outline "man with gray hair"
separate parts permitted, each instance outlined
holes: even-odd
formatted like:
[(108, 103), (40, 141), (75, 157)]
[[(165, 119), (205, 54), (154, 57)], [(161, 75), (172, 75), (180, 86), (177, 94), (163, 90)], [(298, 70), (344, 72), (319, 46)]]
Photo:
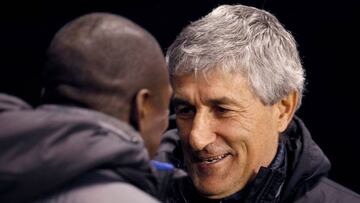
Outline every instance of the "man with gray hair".
[[(209, 14), (185, 27), (169, 48), (167, 54), (171, 81), (174, 92), (173, 100), (176, 116), (177, 131), (173, 130), (167, 133), (159, 156), (164, 154), (179, 166), (185, 168), (189, 174), (189, 179), (177, 185), (175, 201), (182, 202), (354, 202), (360, 202), (360, 196), (325, 177), (330, 168), (330, 162), (319, 147), (312, 139), (302, 120), (294, 115), (300, 106), (305, 81), (304, 72), (294, 38), (273, 15), (263, 10), (241, 5), (223, 5), (215, 9)], [(176, 139), (176, 134), (181, 138), (177, 146), (165, 145), (172, 138)], [(172, 151), (172, 157), (165, 153)]]

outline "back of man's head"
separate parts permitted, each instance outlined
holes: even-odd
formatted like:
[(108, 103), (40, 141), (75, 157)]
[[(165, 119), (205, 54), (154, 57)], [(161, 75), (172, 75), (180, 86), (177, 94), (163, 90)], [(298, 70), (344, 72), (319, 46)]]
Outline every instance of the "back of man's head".
[[(47, 62), (44, 69), (44, 86), (43, 103), (53, 103), (60, 104), (75, 105), (98, 110), (117, 117), (121, 117), (127, 121), (130, 110), (130, 106), (133, 98), (138, 91), (143, 88), (157, 89), (165, 83), (166, 75), (163, 68), (165, 65), (162, 52), (157, 42), (148, 32), (129, 20), (117, 15), (105, 13), (92, 13), (80, 17), (69, 23), (59, 30), (52, 41), (47, 53)], [(156, 75), (157, 80), (153, 80)]]

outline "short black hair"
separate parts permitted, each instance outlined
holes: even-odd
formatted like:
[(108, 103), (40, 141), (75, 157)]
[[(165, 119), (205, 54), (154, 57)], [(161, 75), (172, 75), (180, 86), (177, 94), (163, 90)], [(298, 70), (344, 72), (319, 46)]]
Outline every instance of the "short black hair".
[(56, 33), (47, 51), (47, 59), (43, 73), (44, 90), (42, 103), (50, 103), (72, 105), (76, 105), (101, 111), (111, 115), (117, 116), (129, 112), (132, 99), (141, 88), (149, 88), (158, 89), (161, 84), (154, 79), (163, 73), (159, 66), (166, 64), (160, 47), (154, 37), (145, 30), (131, 21), (123, 17), (108, 13), (92, 13), (80, 17), (67, 24)]

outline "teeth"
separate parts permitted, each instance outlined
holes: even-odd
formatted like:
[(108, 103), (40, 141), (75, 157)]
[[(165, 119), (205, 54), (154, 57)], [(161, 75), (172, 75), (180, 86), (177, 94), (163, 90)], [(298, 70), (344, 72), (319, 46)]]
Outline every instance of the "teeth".
[(226, 157), (228, 155), (224, 154), (219, 156), (218, 156), (203, 160), (202, 163), (209, 164), (214, 163)]

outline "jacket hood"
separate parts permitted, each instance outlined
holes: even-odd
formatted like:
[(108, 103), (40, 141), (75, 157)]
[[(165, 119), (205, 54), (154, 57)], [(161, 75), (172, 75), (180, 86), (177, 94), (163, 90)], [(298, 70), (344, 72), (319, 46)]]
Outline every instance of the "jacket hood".
[(314, 141), (311, 136), (309, 131), (304, 124), (301, 119), (295, 116), (293, 120), (290, 124), (286, 131), (284, 132), (284, 136), (287, 150), (288, 168), (286, 185), (284, 186), (284, 190), (282, 193), (284, 194), (283, 199), (295, 198), (293, 197), (298, 189), (306, 182), (311, 188), (311, 183), (316, 184), (319, 179), (327, 175), (331, 167), (330, 162), (326, 156), (320, 148)]
[(56, 188), (76, 177), (95, 168), (114, 168), (123, 173), (131, 173), (133, 177), (137, 177), (137, 181), (149, 188), (154, 187), (151, 181), (152, 169), (149, 163), (148, 153), (141, 137), (132, 127), (114, 118), (101, 113), (81, 108), (52, 105), (41, 106), (35, 109), (19, 99), (0, 93), (0, 202), (19, 202), (35, 198)]

